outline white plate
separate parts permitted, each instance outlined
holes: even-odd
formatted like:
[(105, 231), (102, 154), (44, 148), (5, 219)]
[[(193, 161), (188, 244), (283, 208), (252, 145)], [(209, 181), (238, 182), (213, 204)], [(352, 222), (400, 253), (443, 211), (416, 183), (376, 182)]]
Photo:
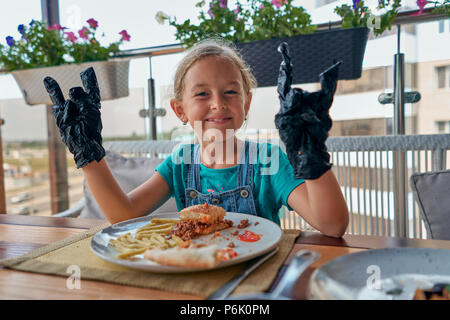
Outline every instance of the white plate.
[[(220, 249), (225, 248), (231, 240), (234, 243), (237, 256), (229, 260), (219, 263), (214, 269), (230, 266), (246, 261), (263, 254), (276, 247), (281, 238), (282, 232), (279, 226), (270, 220), (257, 216), (231, 212), (227, 212), (224, 218), (233, 221), (233, 227), (220, 231), (220, 236), (216, 237), (213, 234), (202, 236), (194, 240), (195, 243), (217, 244)], [(104, 229), (95, 234), (91, 241), (91, 249), (94, 254), (107, 261), (124, 266), (136, 269), (153, 272), (164, 273), (178, 273), (198, 271), (204, 271), (204, 268), (187, 268), (161, 265), (143, 258), (143, 254), (133, 256), (137, 259), (133, 261), (115, 258), (119, 253), (109, 242), (110, 239), (115, 238), (129, 232), (134, 236), (137, 229), (149, 223), (153, 217), (152, 216), (146, 216), (118, 223)], [(256, 242), (243, 242), (238, 240), (237, 237), (232, 235), (237, 229), (241, 235), (246, 229), (262, 236), (260, 240)], [(248, 219), (250, 226), (244, 229), (238, 229), (237, 226), (242, 219)], [(178, 218), (178, 213), (174, 213), (160, 214), (154, 217), (161, 218)]]

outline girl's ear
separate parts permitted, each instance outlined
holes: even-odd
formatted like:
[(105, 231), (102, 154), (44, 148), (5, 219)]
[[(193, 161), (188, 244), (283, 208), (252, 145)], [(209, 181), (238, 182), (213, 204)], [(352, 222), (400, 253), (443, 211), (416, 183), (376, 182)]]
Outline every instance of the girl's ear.
[(182, 105), (179, 100), (178, 100), (174, 98), (170, 100), (170, 104), (172, 109), (180, 120), (183, 122), (187, 122), (188, 120), (184, 112)]

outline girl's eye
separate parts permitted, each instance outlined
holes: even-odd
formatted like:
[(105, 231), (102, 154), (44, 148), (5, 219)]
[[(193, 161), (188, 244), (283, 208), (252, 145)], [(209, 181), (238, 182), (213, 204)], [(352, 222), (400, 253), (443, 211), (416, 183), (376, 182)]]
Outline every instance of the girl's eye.
[(224, 93), (228, 94), (236, 94), (238, 93), (234, 90), (229, 90)]
[(205, 92), (198, 92), (200, 93), (196, 93), (195, 96), (205, 96), (208, 94)]

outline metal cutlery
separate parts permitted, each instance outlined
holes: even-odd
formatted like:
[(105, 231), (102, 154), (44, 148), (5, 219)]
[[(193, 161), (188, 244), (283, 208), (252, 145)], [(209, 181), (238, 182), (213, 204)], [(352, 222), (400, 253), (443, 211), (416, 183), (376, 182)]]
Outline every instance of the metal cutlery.
[(207, 297), (208, 300), (221, 300), (227, 298), (234, 289), (252, 272), (271, 257), (275, 255), (279, 250), (278, 246), (274, 248), (274, 249), (263, 255), (255, 258), (249, 261), (243, 271), (224, 285), (214, 292), (214, 293)]
[(318, 259), (320, 255), (316, 252), (311, 250), (299, 250), (292, 259), (285, 273), (282, 277), (277, 285), (271, 293), (254, 294), (246, 295), (238, 295), (230, 296), (229, 299), (244, 300), (285, 300), (290, 299), (291, 293), (294, 285), (300, 276), (306, 269), (308, 266)]

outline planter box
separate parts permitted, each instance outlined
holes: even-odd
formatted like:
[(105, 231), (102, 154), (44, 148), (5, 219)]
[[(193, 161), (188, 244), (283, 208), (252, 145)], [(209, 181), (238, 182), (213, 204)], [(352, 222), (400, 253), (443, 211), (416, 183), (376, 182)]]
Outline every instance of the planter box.
[(129, 71), (129, 60), (109, 60), (105, 61), (90, 62), (79, 64), (71, 64), (49, 67), (21, 70), (11, 72), (22, 92), (26, 103), (30, 105), (44, 104), (49, 105), (53, 105), (43, 84), (43, 80), (46, 76), (50, 76), (58, 82), (67, 100), (69, 89), (76, 86), (82, 86), (80, 75), (82, 71), (91, 66), (94, 68), (99, 85), (101, 97), (102, 100), (109, 100), (127, 96), (129, 95), (128, 81)]
[(367, 27), (360, 28), (340, 29), (323, 31), (319, 31), (312, 34), (250, 42), (237, 44), (237, 48), (251, 67), (258, 82), (258, 87), (276, 86), (277, 82), (280, 64), (282, 60), (281, 54), (277, 50), (280, 43), (284, 42), (288, 43), (293, 66), (293, 84), (312, 83), (319, 82), (319, 74), (336, 62), (342, 60), (343, 62), (339, 69), (339, 79), (345, 80), (356, 79), (361, 77), (363, 59), (369, 32)]

